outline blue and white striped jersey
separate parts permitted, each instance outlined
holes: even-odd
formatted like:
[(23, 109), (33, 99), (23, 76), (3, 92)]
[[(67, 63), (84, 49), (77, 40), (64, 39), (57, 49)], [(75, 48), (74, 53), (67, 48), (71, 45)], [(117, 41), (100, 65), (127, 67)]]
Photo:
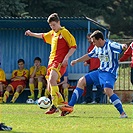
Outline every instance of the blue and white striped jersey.
[(89, 53), (88, 54), (89, 57), (98, 57), (100, 60), (100, 66), (99, 68), (100, 70), (109, 72), (115, 75), (116, 79), (117, 78), (118, 68), (119, 64), (118, 66), (118, 53), (119, 55), (122, 51), (122, 45), (118, 43), (109, 41), (110, 40), (106, 40), (104, 46), (102, 47), (97, 47), (95, 46), (93, 50)]

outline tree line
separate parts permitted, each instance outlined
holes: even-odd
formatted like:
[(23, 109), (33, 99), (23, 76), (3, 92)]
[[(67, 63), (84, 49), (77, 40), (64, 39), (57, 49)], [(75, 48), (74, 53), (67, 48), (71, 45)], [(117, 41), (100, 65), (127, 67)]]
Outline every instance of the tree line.
[(55, 0), (10, 0), (6, 1), (4, 0), (0, 0), (0, 17), (48, 17), (51, 13), (56, 12), (62, 17), (67, 17), (65, 16), (72, 17), (79, 17), (86, 16), (97, 21), (103, 25), (108, 27), (110, 30), (112, 34), (119, 36), (124, 38), (133, 36), (133, 0), (83, 0)]

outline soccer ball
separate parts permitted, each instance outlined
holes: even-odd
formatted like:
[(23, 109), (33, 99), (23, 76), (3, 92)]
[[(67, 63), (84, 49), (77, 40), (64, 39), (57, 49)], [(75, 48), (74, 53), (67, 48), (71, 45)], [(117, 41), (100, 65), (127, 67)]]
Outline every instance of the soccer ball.
[(27, 98), (26, 103), (31, 104), (35, 103), (34, 102), (34, 100), (32, 99), (28, 99)]
[(39, 98), (37, 102), (38, 106), (42, 109), (46, 109), (50, 107), (51, 103), (50, 99), (44, 96), (40, 98)]

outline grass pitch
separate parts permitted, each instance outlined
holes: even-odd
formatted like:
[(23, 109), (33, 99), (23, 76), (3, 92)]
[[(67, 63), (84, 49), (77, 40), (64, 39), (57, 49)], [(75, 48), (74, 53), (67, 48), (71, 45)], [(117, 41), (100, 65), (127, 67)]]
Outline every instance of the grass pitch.
[[(124, 119), (119, 119), (119, 114), (115, 108), (110, 104), (85, 105), (75, 105), (74, 111), (70, 114), (69, 115), (64, 117), (59, 117), (60, 113), (58, 113), (51, 115), (47, 115), (43, 113), (47, 110), (40, 109), (37, 105), (29, 104), (0, 104), (0, 111), (1, 121), (6, 123), (6, 125), (14, 127), (13, 128), (13, 130), (9, 133), (133, 133), (133, 105), (129, 104), (125, 104), (123, 105), (124, 109), (128, 116), (128, 118)], [(5, 130), (4, 133), (6, 133)]]

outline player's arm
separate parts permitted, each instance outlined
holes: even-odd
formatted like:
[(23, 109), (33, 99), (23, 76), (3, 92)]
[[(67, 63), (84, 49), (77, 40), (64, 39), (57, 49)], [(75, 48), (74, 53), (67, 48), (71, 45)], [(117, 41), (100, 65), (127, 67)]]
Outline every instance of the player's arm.
[(43, 39), (42, 37), (43, 33), (36, 33), (32, 32), (29, 30), (28, 29), (25, 33), (26, 36), (30, 36)]
[(77, 45), (76, 46), (76, 41), (74, 37), (69, 31), (65, 29), (65, 30), (62, 31), (62, 35), (63, 37), (66, 41), (70, 49), (69, 50), (69, 51), (65, 57), (62, 63), (63, 67), (64, 66), (68, 65), (68, 60), (71, 55), (73, 55), (74, 51), (75, 52)]
[(85, 62), (85, 61), (90, 59), (91, 58), (87, 55), (89, 54), (87, 54), (83, 55), (83, 56), (72, 61), (71, 62), (71, 66), (74, 66), (76, 63), (81, 62)]
[(131, 58), (132, 53), (132, 49), (131, 46), (129, 46), (126, 51), (125, 51), (123, 55), (120, 59), (119, 61), (124, 61), (128, 59), (130, 56)]
[(90, 60), (91, 59), (87, 60), (84, 62), (84, 66), (88, 66), (90, 64)]
[(89, 64), (86, 60), (84, 63), (84, 66), (89, 66), (90, 62)]
[(69, 57), (74, 53), (76, 49), (75, 48), (71, 48), (65, 57), (62, 63), (63, 66), (67, 66), (68, 64)]
[(17, 75), (17, 71), (15, 69), (12, 73), (11, 81), (15, 81), (17, 78), (18, 80)]
[(22, 76), (18, 76), (15, 78), (22, 80), (26, 80), (26, 77)]
[(35, 68), (33, 70), (33, 66), (30, 70), (30, 77), (33, 78), (34, 78), (37, 70), (37, 66), (35, 65), (34, 64)]
[(112, 42), (110, 45), (111, 48), (114, 53), (119, 53), (119, 54), (124, 50), (127, 48), (127, 44), (121, 44), (116, 42)]
[(122, 45), (122, 49), (125, 50), (127, 49), (127, 44), (120, 44)]
[(28, 78), (29, 71), (27, 70), (25, 70), (23, 75), (22, 76), (18, 76), (19, 79), (22, 80), (27, 80)]
[(46, 72), (46, 67), (44, 66), (42, 66), (40, 73), (40, 75), (39, 76), (35, 76), (35, 78), (40, 78), (38, 77), (42, 78), (45, 78)]

